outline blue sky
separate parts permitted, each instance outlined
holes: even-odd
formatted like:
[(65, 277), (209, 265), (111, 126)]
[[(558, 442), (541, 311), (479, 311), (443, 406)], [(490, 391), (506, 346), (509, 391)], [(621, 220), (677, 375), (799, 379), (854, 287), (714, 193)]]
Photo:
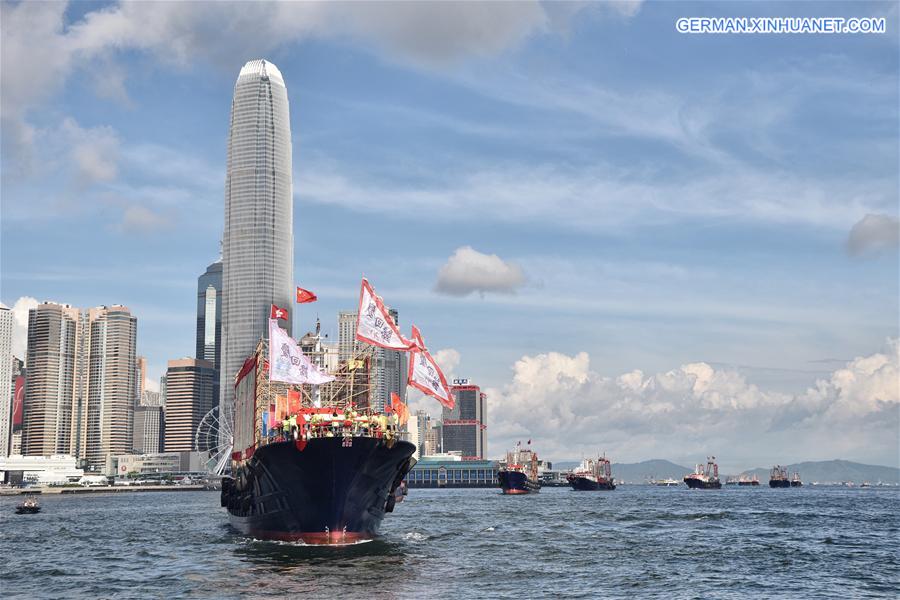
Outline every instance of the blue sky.
[[(842, 457), (896, 464), (897, 415), (896, 344), (898, 333), (898, 11), (895, 3), (345, 4), (228, 4), (215, 7), (199, 3), (3, 4), (2, 294), (5, 305), (27, 296), (79, 305), (126, 303), (139, 318), (139, 348), (157, 377), (168, 360), (193, 353), (196, 279), (217, 256), (223, 221), (225, 145), (233, 83), (243, 62), (263, 56), (278, 65), (288, 86), (294, 149), (295, 280), (321, 297), (317, 304), (300, 307), (302, 332), (319, 314), (327, 331), (336, 331), (336, 310), (353, 307), (362, 273), (398, 311), (404, 329), (414, 320), (433, 349), (444, 349), (448, 369), (491, 390), (492, 454), (527, 433), (560, 460), (603, 446), (631, 461), (660, 454), (690, 462), (717, 443), (739, 468), (765, 465), (764, 448), (801, 459)], [(682, 35), (673, 26), (679, 16), (885, 16), (889, 33), (878, 35)], [(660, 400), (647, 395), (657, 377), (702, 362), (728, 383), (721, 405), (703, 400), (697, 372), (673, 403), (660, 401), (672, 434), (632, 443), (655, 426), (639, 418), (581, 431), (578, 414), (607, 415), (629, 398), (643, 415)], [(849, 392), (839, 375), (856, 356), (890, 359), (865, 377), (881, 377), (888, 389)], [(748, 418), (764, 436), (723, 436), (690, 429), (692, 410), (707, 411), (711, 430), (728, 433)], [(804, 436), (780, 432), (771, 415), (796, 413), (802, 405)], [(540, 422), (516, 410), (544, 397), (555, 409)], [(837, 448), (819, 445), (840, 416), (848, 435)], [(641, 391), (611, 384), (637, 369), (643, 374)], [(456, 296), (436, 290), (440, 272), (453, 273)], [(749, 411), (736, 400), (752, 388), (764, 398)], [(818, 379), (831, 387), (819, 405), (809, 399)], [(548, 381), (559, 383), (565, 400), (545, 389)]]

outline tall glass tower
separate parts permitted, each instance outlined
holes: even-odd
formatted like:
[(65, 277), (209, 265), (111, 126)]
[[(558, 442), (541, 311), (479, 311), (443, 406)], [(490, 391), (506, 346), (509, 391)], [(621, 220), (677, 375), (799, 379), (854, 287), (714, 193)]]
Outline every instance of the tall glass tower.
[[(293, 250), (292, 197), (292, 152), (287, 91), (281, 74), (276, 66), (266, 60), (253, 60), (244, 65), (235, 84), (228, 142), (223, 247), (221, 392), (221, 402), (228, 411), (233, 404), (233, 380), (248, 355), (252, 353), (259, 339), (266, 335), (270, 304), (292, 308)], [(287, 331), (292, 331), (288, 320)]]

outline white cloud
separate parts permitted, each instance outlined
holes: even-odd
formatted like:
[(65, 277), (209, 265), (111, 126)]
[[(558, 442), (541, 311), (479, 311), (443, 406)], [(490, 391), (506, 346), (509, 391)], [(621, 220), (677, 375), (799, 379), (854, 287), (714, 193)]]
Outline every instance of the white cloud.
[(854, 224), (849, 234), (846, 245), (847, 251), (851, 256), (862, 256), (876, 254), (881, 252), (896, 251), (900, 244), (900, 221), (895, 217), (884, 214), (868, 214)]
[(66, 137), (68, 144), (69, 156), (75, 167), (77, 180), (84, 186), (89, 186), (95, 183), (112, 181), (116, 176), (119, 151), (119, 138), (111, 127), (104, 126), (86, 129), (81, 127), (73, 118), (65, 118), (61, 126), (61, 133)]
[(679, 460), (691, 455), (718, 454), (731, 464), (740, 463), (748, 467), (766, 463), (771, 454), (784, 460), (837, 457), (837, 453), (890, 464), (895, 463), (900, 403), (900, 347), (897, 340), (889, 340), (885, 352), (855, 359), (805, 392), (794, 395), (760, 390), (734, 371), (717, 370), (706, 363), (687, 364), (667, 372), (647, 376), (638, 370), (610, 379), (592, 370), (587, 353), (570, 356), (554, 352), (523, 357), (513, 365), (513, 380), (501, 389), (487, 389), (491, 454), (499, 454), (523, 437), (532, 437), (538, 450), (557, 459), (571, 458), (605, 449), (617, 460), (638, 460), (657, 457)]
[(35, 308), (39, 303), (38, 299), (31, 297), (25, 296), (17, 299), (12, 308), (13, 321), (12, 342), (12, 354), (23, 361), (26, 357), (27, 345), (27, 337), (28, 315), (29, 310)]
[(468, 246), (458, 248), (455, 252), (440, 269), (435, 289), (440, 293), (455, 296), (466, 296), (474, 292), (511, 294), (524, 285), (525, 277), (521, 268), (517, 265), (503, 261), (500, 257), (494, 254), (489, 255), (481, 253)]
[(652, 225), (703, 218), (710, 219), (808, 225), (838, 229), (859, 218), (860, 211), (881, 210), (897, 200), (889, 190), (894, 183), (875, 178), (865, 181), (826, 182), (821, 179), (738, 166), (728, 173), (708, 172), (691, 179), (660, 178), (640, 170), (630, 171), (597, 164), (583, 167), (549, 165), (498, 165), (488, 169), (464, 164), (447, 167), (447, 179), (385, 185), (362, 173), (351, 173), (307, 160), (295, 176), (295, 194), (304, 201), (342, 206), (352, 210), (406, 217), (411, 213), (444, 221), (466, 219), (521, 223), (545, 223), (578, 230), (618, 230), (624, 225)]

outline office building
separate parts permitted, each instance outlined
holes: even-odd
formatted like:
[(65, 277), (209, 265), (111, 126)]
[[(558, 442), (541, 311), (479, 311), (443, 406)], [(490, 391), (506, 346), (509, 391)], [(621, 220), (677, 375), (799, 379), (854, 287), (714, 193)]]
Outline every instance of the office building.
[(143, 405), (136, 408), (134, 412), (134, 431), (132, 451), (139, 454), (151, 454), (163, 452), (164, 426), (164, 414), (161, 406)]
[(193, 358), (169, 360), (166, 378), (166, 401), (164, 421), (164, 452), (194, 451), (195, 435), (201, 420), (213, 407), (214, 374), (215, 370), (212, 362)]
[[(272, 303), (289, 310), (293, 305), (293, 229), (292, 152), (288, 95), (282, 76), (276, 66), (266, 60), (253, 60), (243, 66), (235, 84), (228, 137), (222, 270), (220, 390), (226, 410), (233, 404), (233, 380), (247, 356), (253, 352), (259, 339), (267, 335), (267, 321)], [(292, 330), (290, 317), (283, 325), (290, 334)]]
[(196, 358), (206, 360), (214, 364), (216, 379), (214, 390), (213, 406), (217, 406), (219, 401), (221, 357), (222, 297), (222, 274), (223, 264), (221, 259), (208, 266), (205, 272), (198, 278), (197, 301)]
[(486, 435), (486, 395), (482, 393), (477, 385), (470, 384), (468, 380), (456, 380), (455, 385), (450, 386), (455, 400), (455, 405), (453, 409), (443, 408), (442, 429), (442, 452), (460, 451), (465, 460), (483, 459), (487, 450)]

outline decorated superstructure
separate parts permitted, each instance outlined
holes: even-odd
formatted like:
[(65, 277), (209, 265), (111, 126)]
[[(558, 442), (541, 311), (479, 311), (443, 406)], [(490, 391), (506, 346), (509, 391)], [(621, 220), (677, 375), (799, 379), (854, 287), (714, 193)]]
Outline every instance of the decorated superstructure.
[(414, 464), (415, 446), (406, 439), (405, 425), (409, 415), (405, 402), (395, 394), (385, 412), (373, 410), (371, 376), (374, 346), (409, 353), (409, 384), (446, 405), (454, 402), (443, 374), (426, 347), (420, 332), (414, 326), (410, 338), (403, 336), (386, 307), (367, 280), (362, 280), (355, 338), (366, 343), (330, 373), (321, 366), (326, 363), (316, 350), (322, 346), (313, 339), (307, 353), (277, 323), (284, 310), (273, 305), (268, 340), (260, 340), (254, 353), (246, 359), (234, 382), (233, 450), (231, 456), (231, 477), (224, 478), (221, 498), (234, 528), (255, 537), (329, 544), (353, 543), (373, 538), (385, 513), (393, 510), (404, 477)]

